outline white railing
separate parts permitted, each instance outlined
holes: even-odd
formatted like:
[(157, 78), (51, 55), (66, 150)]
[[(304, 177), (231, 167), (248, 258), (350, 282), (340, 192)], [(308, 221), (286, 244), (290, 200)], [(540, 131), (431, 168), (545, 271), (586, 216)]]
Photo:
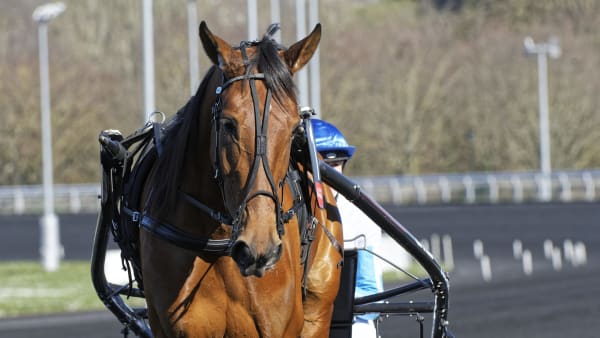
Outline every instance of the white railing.
[[(511, 203), (536, 202), (563, 202), (592, 201), (600, 200), (600, 170), (595, 170), (579, 171), (557, 171), (546, 177), (539, 172), (487, 172), (475, 173), (408, 176), (352, 177), (357, 183), (380, 203), (386, 203), (398, 205), (436, 204)], [(550, 196), (544, 194), (544, 184), (549, 186)]]
[[(54, 186), (54, 192), (56, 212), (63, 213), (97, 212), (99, 209), (99, 202), (100, 188), (99, 184), (73, 184), (69, 185), (59, 184)], [(0, 186), (0, 214), (41, 214), (43, 211), (43, 192), (42, 185), (29, 185), (25, 186)]]
[[(500, 172), (403, 176), (352, 177), (362, 188), (380, 203), (401, 205), (448, 204), (551, 202), (560, 202), (593, 201), (600, 200), (600, 170), (595, 170), (553, 172), (549, 177), (544, 177), (538, 172)], [(56, 185), (54, 189), (56, 212), (63, 213), (98, 212), (100, 188), (97, 184), (74, 184), (72, 185)], [(0, 214), (37, 214), (43, 211), (43, 194), (41, 185), (29, 185), (27, 186), (0, 186)], [(543, 184), (549, 184), (551, 196), (544, 196)]]

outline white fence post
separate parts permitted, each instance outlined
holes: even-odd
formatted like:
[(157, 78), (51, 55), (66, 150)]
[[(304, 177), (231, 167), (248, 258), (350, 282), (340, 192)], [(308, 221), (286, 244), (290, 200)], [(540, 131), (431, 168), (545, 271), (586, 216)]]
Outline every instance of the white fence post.
[(587, 201), (593, 201), (595, 198), (595, 183), (592, 176), (590, 172), (584, 172), (582, 175), (582, 179), (584, 183), (585, 187), (585, 197)]
[(394, 205), (398, 205), (402, 204), (402, 190), (401, 185), (399, 181), (399, 178), (396, 177), (391, 180), (391, 185), (392, 202)]
[(475, 192), (472, 177), (468, 175), (463, 177), (463, 182), (465, 189), (465, 201), (470, 204), (475, 202)]
[(544, 202), (551, 201), (553, 193), (552, 192), (552, 180), (551, 176), (539, 173), (535, 175), (535, 180), (537, 184), (538, 194), (538, 201)]
[(81, 200), (79, 190), (78, 190), (73, 187), (72, 186), (69, 190), (69, 202), (70, 212), (73, 213), (79, 213), (81, 209), (82, 203), (81, 205)]
[(14, 209), (15, 213), (20, 215), (24, 213), (26, 207), (24, 194), (22, 189), (21, 188), (17, 188), (14, 192)]
[(438, 178), (438, 183), (440, 187), (441, 194), (441, 198), (444, 203), (449, 203), (451, 200), (451, 190), (448, 178), (445, 176), (440, 176), (439, 180)]
[(570, 180), (569, 182), (569, 178), (566, 173), (562, 173), (557, 177), (559, 177), (559, 181), (561, 186), (561, 200), (565, 202), (570, 202), (572, 198), (571, 187)]
[(414, 179), (414, 183), (417, 201), (420, 204), (426, 204), (427, 202), (427, 193), (425, 185), (423, 181), (419, 176)]
[(512, 175), (511, 178), (511, 182), (513, 190), (513, 202), (517, 203), (521, 203), (523, 200), (523, 188), (521, 180), (519, 176), (517, 175)]
[(489, 199), (491, 203), (497, 203), (498, 201), (499, 190), (497, 180), (495, 176), (488, 174), (487, 178), (487, 182), (489, 187)]

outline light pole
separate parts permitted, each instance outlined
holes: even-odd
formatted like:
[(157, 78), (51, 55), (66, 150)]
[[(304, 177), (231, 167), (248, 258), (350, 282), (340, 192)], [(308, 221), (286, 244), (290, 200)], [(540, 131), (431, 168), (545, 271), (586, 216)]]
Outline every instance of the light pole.
[(257, 0), (247, 0), (247, 13), (248, 23), (247, 21), (248, 29), (248, 41), (258, 40), (258, 13)]
[(540, 167), (543, 178), (542, 182), (541, 199), (545, 201), (550, 200), (552, 195), (550, 178), (551, 170), (551, 152), (550, 145), (549, 122), (548, 93), (547, 64), (547, 56), (554, 58), (560, 57), (561, 51), (558, 40), (553, 37), (546, 42), (536, 44), (531, 37), (525, 37), (524, 42), (525, 53), (532, 55), (533, 54), (537, 55), (538, 75), (539, 111), (540, 157)]
[[(310, 90), (310, 97), (311, 107), (316, 111), (316, 117), (321, 118), (322, 116), (321, 108), (320, 85), (320, 55), (319, 48), (317, 48), (309, 64)], [(309, 0), (309, 25), (310, 29), (314, 28), (319, 21), (319, 0)]]
[[(296, 37), (298, 41), (306, 37), (306, 0), (296, 0)], [(308, 86), (308, 76), (307, 69), (305, 68), (297, 72), (298, 96), (298, 103), (301, 107), (304, 106), (310, 105), (309, 99)]]
[(188, 39), (189, 53), (190, 87), (191, 95), (194, 95), (197, 88), (199, 84), (199, 66), (198, 43), (198, 30), (197, 7), (196, 0), (188, 0)]
[(43, 170), (44, 214), (40, 220), (41, 240), (41, 246), (40, 251), (42, 258), (42, 265), (46, 271), (56, 271), (60, 263), (62, 248), (60, 242), (60, 235), (58, 218), (54, 212), (53, 170), (52, 157), (52, 144), (50, 110), (50, 99), (48, 49), (48, 41), (47, 26), (50, 21), (62, 13), (67, 8), (63, 3), (59, 2), (39, 6), (34, 11), (32, 17), (38, 24), (39, 53), (41, 113)]
[(155, 110), (155, 88), (154, 84), (155, 80), (154, 65), (154, 54), (153, 31), (153, 0), (142, 0), (143, 32), (143, 53), (144, 75), (144, 122), (149, 121), (152, 114)]
[[(270, 3), (270, 11), (271, 23), (281, 23), (281, 15), (280, 4), (280, 0), (271, 0)], [(274, 35), (273, 37), (276, 41), (281, 43), (281, 32), (277, 31)]]

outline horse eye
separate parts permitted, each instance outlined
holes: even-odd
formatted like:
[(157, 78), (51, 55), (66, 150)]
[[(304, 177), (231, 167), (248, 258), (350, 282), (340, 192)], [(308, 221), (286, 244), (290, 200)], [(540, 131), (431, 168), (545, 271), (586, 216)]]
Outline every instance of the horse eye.
[(224, 132), (225, 133), (235, 137), (237, 137), (237, 125), (235, 121), (230, 119), (222, 119), (221, 122), (221, 127)]

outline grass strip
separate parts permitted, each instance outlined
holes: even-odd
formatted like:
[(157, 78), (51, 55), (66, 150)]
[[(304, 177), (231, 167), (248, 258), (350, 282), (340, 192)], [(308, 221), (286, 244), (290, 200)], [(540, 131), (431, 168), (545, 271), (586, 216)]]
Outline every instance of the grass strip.
[(104, 306), (97, 296), (92, 284), (90, 272), (90, 263), (86, 261), (63, 261), (56, 272), (46, 272), (39, 262), (29, 261), (15, 261), (13, 262), (0, 262), (0, 317), (8, 317), (54, 313), (83, 311), (103, 309)]
[[(98, 310), (106, 309), (97, 296), (92, 284), (90, 272), (90, 261), (63, 261), (56, 272), (46, 272), (38, 261), (12, 261), (10, 262), (0, 262), (0, 318), (30, 315)], [(393, 271), (384, 273), (384, 282), (391, 282), (410, 279), (404, 273)], [(419, 277), (426, 275), (420, 266), (413, 264), (407, 270)]]

